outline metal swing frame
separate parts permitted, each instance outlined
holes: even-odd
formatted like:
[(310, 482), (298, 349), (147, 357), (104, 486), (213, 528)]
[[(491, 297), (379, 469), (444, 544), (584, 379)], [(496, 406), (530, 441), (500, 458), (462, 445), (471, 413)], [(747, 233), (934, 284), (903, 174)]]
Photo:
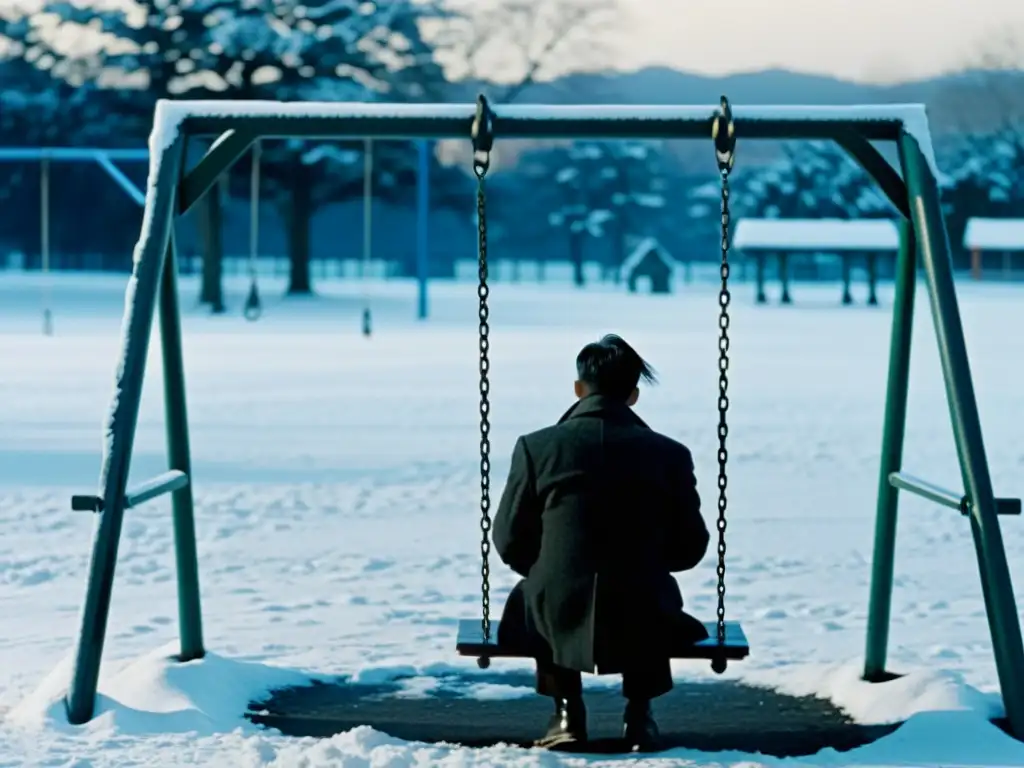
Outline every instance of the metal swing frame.
[[(188, 426), (173, 227), (175, 218), (190, 209), (227, 169), (261, 138), (469, 139), (476, 112), (473, 104), (422, 105), (161, 101), (156, 109), (151, 176), (147, 187), (143, 231), (135, 250), (113, 400), (107, 416), (98, 494), (74, 498), (73, 507), (98, 513), (71, 682), (66, 701), (69, 721), (78, 725), (92, 718), (113, 587), (120, 534), (126, 509), (166, 492), (172, 496), (182, 661), (204, 656), (194, 520)], [(923, 106), (878, 106), (866, 107), (735, 108), (734, 135), (747, 139), (832, 139), (841, 145), (874, 179), (906, 222), (898, 261), (881, 459), (864, 678), (884, 680), (893, 577), (898, 489), (936, 499), (961, 499), (956, 508), (968, 517), (975, 543), (993, 649), (1010, 732), (1024, 739), (1024, 648), (997, 514), (1020, 507), (994, 497), (954, 283), (951, 254), (943, 218)], [(941, 492), (901, 472), (913, 306), (919, 259), (932, 312), (964, 492)], [(721, 114), (719, 106), (495, 106), (492, 125), (500, 138), (707, 139)], [(127, 486), (153, 317), (160, 315), (169, 472), (131, 490)], [(185, 167), (187, 142), (209, 136), (219, 137), (195, 167)], [(872, 146), (873, 140), (896, 143), (902, 175)]]

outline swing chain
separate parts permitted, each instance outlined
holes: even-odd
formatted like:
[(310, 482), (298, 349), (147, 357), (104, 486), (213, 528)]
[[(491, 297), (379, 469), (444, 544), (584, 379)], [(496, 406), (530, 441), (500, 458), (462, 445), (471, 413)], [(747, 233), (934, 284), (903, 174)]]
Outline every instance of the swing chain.
[[(719, 359), (718, 434), (719, 444), (717, 457), (719, 466), (718, 485), (719, 492), (717, 528), (718, 532), (717, 595), (717, 639), (720, 646), (725, 643), (725, 595), (727, 504), (727, 464), (728, 454), (726, 444), (728, 433), (727, 413), (729, 408), (728, 387), (729, 348), (730, 344), (729, 334), (730, 318), (728, 310), (731, 298), (728, 283), (730, 272), (729, 255), (730, 199), (729, 176), (734, 164), (736, 139), (734, 120), (728, 100), (722, 95), (719, 113), (714, 119), (712, 127), (716, 159), (721, 179), (721, 286), (719, 296)], [(725, 672), (726, 660), (723, 656), (713, 660), (712, 668), (717, 672)]]
[[(493, 116), (485, 96), (479, 95), (477, 110), (471, 129), (473, 152), (473, 169), (477, 179), (476, 205), (478, 237), (479, 358), (480, 425), (481, 539), (482, 632), (484, 645), (490, 642), (491, 625), (490, 618), (490, 569), (489, 565), (491, 520), (490, 471), (490, 393), (489, 328), (486, 194), (485, 178), (490, 165), (490, 155), (493, 145)], [(487, 656), (482, 656), (477, 660), (480, 668), (488, 668), (490, 661)]]
[(248, 268), (250, 284), (249, 291), (243, 309), (243, 315), (247, 321), (253, 322), (259, 319), (262, 313), (262, 304), (259, 293), (258, 284), (259, 228), (259, 208), (261, 196), (260, 182), (262, 155), (262, 143), (258, 140), (253, 144), (250, 183), (250, 234)]

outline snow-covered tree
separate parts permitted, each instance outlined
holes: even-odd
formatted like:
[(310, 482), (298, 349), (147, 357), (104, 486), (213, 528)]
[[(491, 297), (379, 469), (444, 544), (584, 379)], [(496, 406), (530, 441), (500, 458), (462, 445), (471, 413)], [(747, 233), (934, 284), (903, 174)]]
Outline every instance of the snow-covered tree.
[[(104, 95), (81, 88), (75, 88), (47, 71), (53, 61), (34, 55), (17, 42), (3, 41), (4, 52), (0, 59), (0, 147), (26, 147), (84, 145), (101, 146), (109, 142), (111, 124)], [(33, 263), (39, 248), (39, 229), (28, 222), (39, 221), (41, 163), (37, 160), (3, 164), (3, 172), (0, 176), (0, 201), (8, 215), (0, 219), (0, 235), (9, 246), (28, 255), (29, 263)], [(94, 202), (113, 217), (130, 216), (136, 212), (133, 205), (113, 185), (96, 188)], [(74, 243), (111, 241), (109, 218), (76, 216), (74, 227), (79, 236)], [(96, 168), (76, 164), (59, 164), (51, 168), (51, 178), (58, 173), (62, 184), (95, 182)], [(51, 200), (59, 201), (60, 196), (51, 194)]]
[[(445, 77), (419, 27), (425, 20), (446, 18), (447, 12), (436, 3), (405, 0), (379, 0), (372, 2), (318, 0), (292, 5), (286, 12), (278, 10), (282, 27), (275, 31), (286, 44), (261, 42), (258, 51), (272, 50), (280, 64), (267, 66), (266, 81), (259, 88), (274, 95), (261, 97), (295, 101), (406, 101), (443, 100)], [(281, 209), (286, 223), (291, 261), (290, 293), (307, 293), (311, 291), (309, 265), (309, 236), (313, 215), (324, 205), (361, 196), (363, 187), (364, 160), (363, 141), (320, 143), (292, 139), (267, 144), (264, 155), (268, 194)], [(416, 170), (416, 151), (409, 143), (375, 142), (373, 162), (373, 186), (377, 196), (399, 202), (412, 200)], [(275, 27), (258, 18), (249, 18), (245, 24), (221, 33), (223, 50), (244, 57), (259, 29)], [(221, 11), (229, 19), (231, 9)]]
[(945, 143), (940, 150), (940, 166), (944, 174), (942, 181), (942, 197), (951, 246), (961, 261), (965, 258), (962, 247), (963, 236), (968, 220), (973, 217), (1014, 218), (1024, 217), (1024, 139), (1015, 129), (1008, 127), (995, 132), (960, 135)]
[(630, 238), (644, 234), (653, 227), (653, 220), (665, 205), (665, 182), (662, 172), (661, 144), (657, 142), (613, 142), (579, 141), (570, 145), (546, 148), (535, 153), (524, 162), (532, 162), (544, 170), (541, 182), (556, 192), (550, 198), (547, 219), (551, 226), (564, 230), (568, 236), (570, 259), (574, 266), (574, 281), (578, 286), (584, 283), (583, 265), (586, 239), (610, 239), (610, 260), (605, 266), (616, 270), (624, 260)]
[(737, 173), (733, 188), (733, 204), (736, 215), (758, 218), (876, 218), (892, 216), (891, 205), (869, 175), (839, 147), (832, 142), (813, 141), (809, 142), (789, 142), (783, 145), (784, 157), (773, 163)]
[[(62, 75), (73, 82), (99, 82), (122, 89), (135, 86), (121, 116), (125, 131), (150, 122), (155, 99), (167, 97), (293, 100), (371, 100), (377, 98), (400, 101), (438, 99), (445, 77), (420, 32), (421, 22), (449, 15), (436, 1), (395, 0), (134, 0), (113, 6), (83, 7), (81, 3), (50, 0), (43, 3), (45, 12), (0, 27), (57, 60)], [(282, 208), (288, 225), (291, 265), (290, 293), (310, 292), (309, 228), (318, 206), (361, 193), (361, 143), (324, 145), (300, 141), (269, 142), (264, 150), (266, 195)], [(382, 150), (376, 164), (376, 189), (402, 191), (415, 163), (415, 153), (409, 148)], [(86, 51), (59, 51), (53, 41), (86, 25), (102, 43)], [(215, 207), (219, 197), (211, 193), (208, 200)], [(219, 297), (206, 295), (206, 299), (217, 305)]]
[(600, 174), (608, 181), (605, 187), (612, 216), (608, 228), (611, 239), (611, 263), (607, 265), (617, 278), (621, 266), (627, 257), (630, 240), (649, 234), (654, 228), (654, 220), (660, 216), (666, 204), (665, 156), (662, 141), (634, 141), (630, 142), (614, 142), (603, 145), (607, 164)]

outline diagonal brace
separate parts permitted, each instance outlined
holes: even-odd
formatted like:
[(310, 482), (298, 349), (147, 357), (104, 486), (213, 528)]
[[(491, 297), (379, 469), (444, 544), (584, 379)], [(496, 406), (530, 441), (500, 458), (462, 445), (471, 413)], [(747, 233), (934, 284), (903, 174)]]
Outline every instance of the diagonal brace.
[(179, 184), (178, 201), (178, 215), (184, 214), (214, 185), (218, 178), (244, 154), (258, 137), (253, 134), (232, 129), (225, 132), (216, 140), (207, 152), (191, 171), (184, 175)]
[(107, 153), (100, 152), (95, 155), (95, 160), (100, 166), (137, 205), (143, 206), (145, 202), (145, 195), (127, 176), (122, 170), (115, 165)]
[(902, 216), (909, 219), (910, 212), (907, 188), (900, 175), (877, 149), (863, 136), (853, 132), (839, 131), (834, 134), (833, 138), (876, 182), (884, 194)]

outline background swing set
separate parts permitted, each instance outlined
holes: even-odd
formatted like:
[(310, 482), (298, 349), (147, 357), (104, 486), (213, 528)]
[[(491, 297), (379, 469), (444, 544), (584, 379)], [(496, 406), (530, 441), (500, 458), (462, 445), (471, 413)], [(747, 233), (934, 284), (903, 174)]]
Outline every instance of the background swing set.
[[(489, 623), (489, 383), (486, 228), (483, 189), (487, 155), (495, 139), (707, 139), (714, 136), (726, 203), (732, 139), (831, 139), (862, 165), (905, 220), (897, 265), (863, 678), (877, 683), (891, 678), (886, 662), (893, 581), (898, 491), (910, 492), (954, 509), (970, 520), (991, 638), (1010, 733), (1024, 740), (1024, 650), (998, 515), (1020, 513), (1020, 501), (994, 497), (953, 278), (950, 250), (941, 209), (926, 116), (922, 106), (745, 108), (731, 114), (724, 100), (720, 107), (552, 106), (424, 105), (187, 101), (158, 103), (152, 148), (160, 155), (152, 162), (142, 234), (136, 249), (114, 398), (105, 427), (106, 446), (97, 495), (73, 497), (72, 508), (98, 513), (71, 682), (66, 701), (69, 722), (79, 725), (92, 719), (124, 511), (162, 494), (171, 493), (177, 567), (180, 661), (204, 656), (185, 389), (173, 224), (255, 143), (264, 138), (474, 139), (480, 220), (481, 490), (484, 617), (460, 626), (459, 652), (482, 658), (518, 654), (491, 641), (495, 626)], [(923, 270), (939, 351), (964, 493), (947, 490), (902, 472), (902, 454), (907, 405), (911, 331), (918, 264)], [(127, 486), (152, 322), (157, 313), (160, 319), (169, 471), (133, 489)], [(712, 638), (699, 651), (690, 646), (680, 656), (710, 658), (716, 670), (724, 669), (725, 659), (746, 656), (746, 642), (738, 623), (732, 636), (724, 619), (725, 453), (728, 350), (728, 206), (723, 215), (719, 424), (719, 611)], [(198, 137), (220, 137), (192, 169), (185, 166), (187, 144)], [(901, 174), (874, 148), (874, 140), (897, 145)]]
[[(243, 308), (243, 317), (253, 323), (262, 317), (263, 305), (259, 288), (258, 269), (260, 246), (260, 220), (262, 153), (262, 142), (258, 139), (252, 143), (251, 154), (249, 208), (249, 250), (247, 267), (249, 286)], [(372, 257), (373, 159), (373, 139), (365, 139), (364, 146), (363, 194), (363, 241), (359, 272), (362, 289), (361, 330), (364, 336), (372, 335), (372, 317), (368, 291), (365, 283)], [(425, 316), (425, 299), (421, 296), (420, 316)], [(425, 215), (421, 210), (420, 217)], [(421, 295), (424, 290), (421, 284)]]

